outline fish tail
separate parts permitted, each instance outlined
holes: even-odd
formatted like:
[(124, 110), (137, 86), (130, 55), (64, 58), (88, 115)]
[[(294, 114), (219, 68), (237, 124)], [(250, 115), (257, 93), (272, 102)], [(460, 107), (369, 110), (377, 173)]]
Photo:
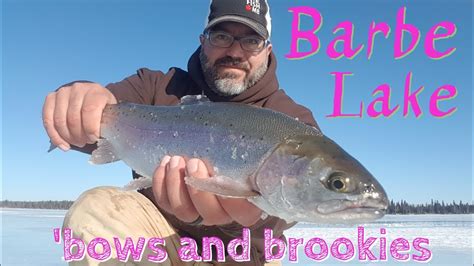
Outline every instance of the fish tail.
[(50, 152), (57, 148), (56, 144), (55, 146), (52, 142), (50, 142), (50, 146), (47, 152), (49, 153)]

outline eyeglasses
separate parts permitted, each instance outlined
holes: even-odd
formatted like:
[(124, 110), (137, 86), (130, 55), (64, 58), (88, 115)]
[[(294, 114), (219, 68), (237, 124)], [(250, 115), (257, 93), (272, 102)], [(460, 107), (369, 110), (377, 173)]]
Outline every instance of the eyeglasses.
[(238, 41), (242, 49), (246, 51), (253, 52), (261, 52), (268, 44), (270, 42), (258, 36), (235, 37), (225, 32), (219, 31), (210, 31), (203, 34), (210, 41), (211, 45), (222, 48), (228, 48), (233, 45), (234, 41)]

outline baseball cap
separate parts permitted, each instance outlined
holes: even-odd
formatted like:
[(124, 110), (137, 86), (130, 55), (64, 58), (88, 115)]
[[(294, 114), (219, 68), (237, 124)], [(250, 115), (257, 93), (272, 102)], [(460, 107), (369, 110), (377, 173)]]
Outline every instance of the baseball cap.
[(251, 28), (265, 39), (269, 39), (271, 34), (271, 19), (267, 0), (211, 0), (210, 11), (204, 31), (208, 30), (219, 23), (224, 22), (236, 22), (241, 23)]

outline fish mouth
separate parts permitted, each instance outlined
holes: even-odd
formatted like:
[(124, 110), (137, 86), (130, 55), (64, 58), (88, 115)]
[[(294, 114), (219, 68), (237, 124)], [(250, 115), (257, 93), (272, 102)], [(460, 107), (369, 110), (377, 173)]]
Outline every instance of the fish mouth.
[(375, 203), (370, 204), (360, 202), (356, 202), (349, 200), (339, 199), (341, 200), (330, 200), (319, 205), (313, 214), (309, 216), (317, 217), (316, 219), (308, 217), (308, 213), (303, 213), (297, 217), (302, 221), (313, 223), (317, 220), (318, 223), (340, 224), (349, 225), (365, 223), (370, 223), (383, 217), (386, 213), (387, 208), (383, 203), (379, 204)]
[(348, 214), (365, 216), (366, 215), (381, 216), (385, 215), (388, 205), (383, 201), (369, 200), (353, 201), (344, 199), (340, 199), (338, 200), (333, 200), (327, 201), (319, 205), (317, 209), (321, 214), (328, 215), (333, 215)]
[(353, 207), (355, 208), (350, 208), (343, 210), (338, 211), (333, 213), (335, 215), (342, 215), (347, 217), (351, 217), (348, 219), (352, 220), (364, 222), (365, 221), (369, 221), (381, 218), (386, 214), (386, 209), (383, 209), (371, 207)]

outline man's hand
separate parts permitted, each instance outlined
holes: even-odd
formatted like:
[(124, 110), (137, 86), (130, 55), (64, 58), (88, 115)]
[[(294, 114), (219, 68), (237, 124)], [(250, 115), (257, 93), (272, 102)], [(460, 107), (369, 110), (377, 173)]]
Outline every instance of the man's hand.
[(117, 100), (109, 90), (96, 83), (80, 83), (78, 82), (68, 86), (63, 87), (47, 95), (43, 108), (43, 123), (48, 135), (51, 139), (51, 143), (66, 151), (70, 149), (70, 144), (80, 147), (84, 146), (88, 143), (92, 143), (96, 142), (100, 135), (100, 122), (103, 110), (106, 104), (116, 104)]
[(153, 179), (153, 193), (156, 201), (161, 208), (175, 216), (182, 221), (190, 223), (196, 220), (200, 215), (203, 219), (202, 225), (221, 225), (230, 223), (235, 221), (244, 226), (250, 226), (256, 223), (261, 217), (261, 210), (249, 202), (245, 199), (233, 199), (220, 197), (208, 192), (201, 191), (186, 185), (184, 181), (184, 176), (192, 176), (198, 178), (210, 178), (210, 173), (203, 161), (196, 158), (185, 161), (183, 157), (177, 156), (170, 157), (166, 155), (162, 160), (160, 166), (156, 169)]

